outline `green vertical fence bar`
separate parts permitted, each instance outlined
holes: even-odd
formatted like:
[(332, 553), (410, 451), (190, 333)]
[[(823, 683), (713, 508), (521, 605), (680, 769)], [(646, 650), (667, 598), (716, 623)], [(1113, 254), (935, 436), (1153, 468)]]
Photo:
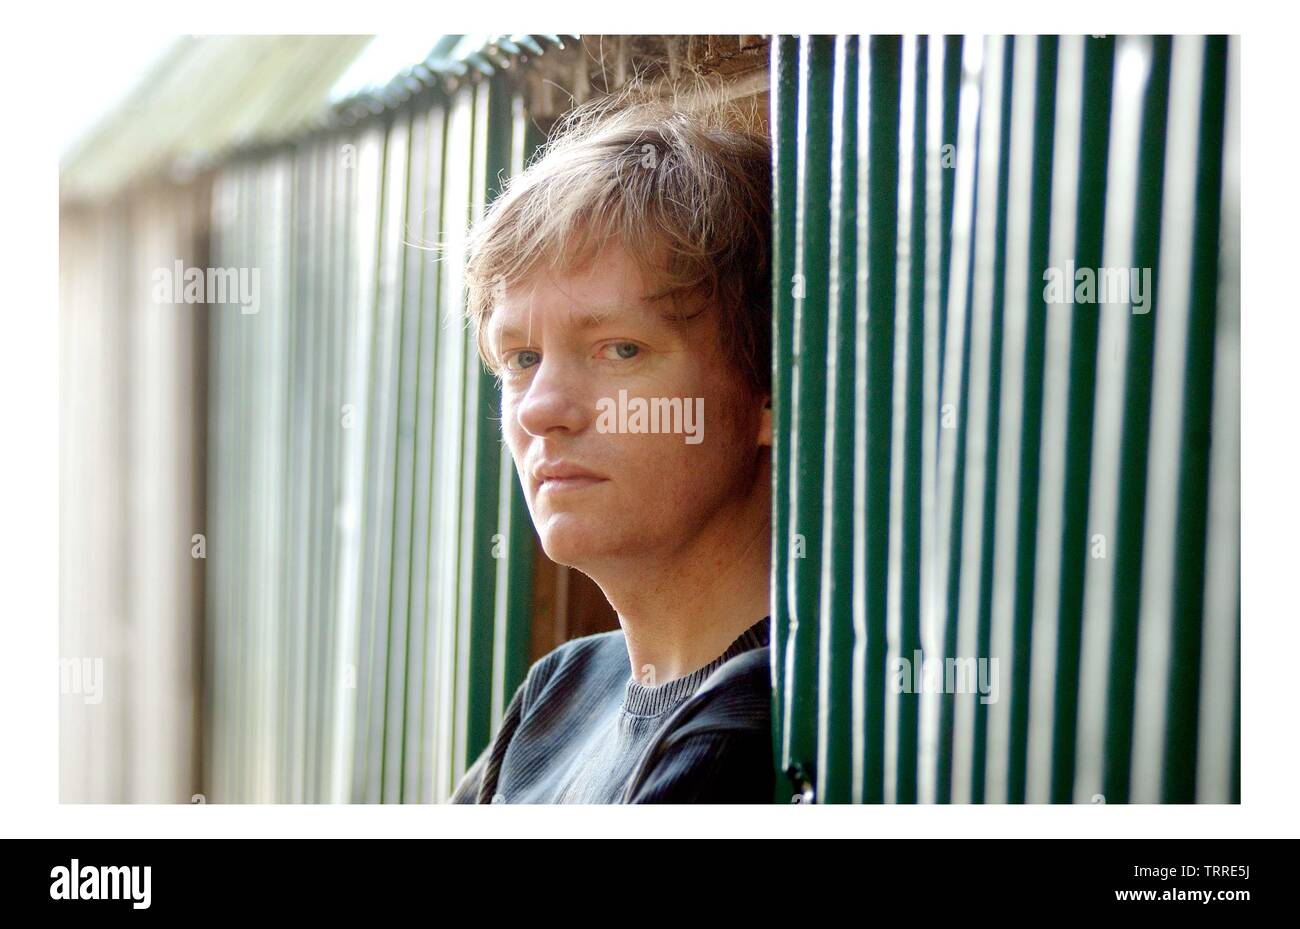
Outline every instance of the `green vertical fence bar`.
[[(895, 409), (902, 411), (903, 426), (895, 433), (900, 444), (890, 465), (898, 471), (892, 484), (900, 496), (897, 527), (891, 511), (891, 532), (897, 534), (899, 584), (897, 614), (896, 653), (911, 662), (922, 652), (923, 443), (926, 420), (924, 409), (926, 362), (926, 270), (928, 258), (928, 210), (930, 201), (927, 141), (929, 117), (929, 39), (922, 36), (905, 39), (900, 96), (899, 163), (899, 255), (896, 350), (902, 369), (894, 384), (902, 387), (902, 396), (895, 398)], [(897, 694), (896, 698), (892, 800), (899, 803), (916, 803), (919, 797), (918, 758), (920, 747), (920, 694)]]
[(1192, 247), (1192, 271), (1181, 428), (1182, 455), (1178, 481), (1173, 602), (1173, 627), (1169, 675), (1168, 716), (1164, 746), (1162, 802), (1191, 803), (1195, 798), (1198, 697), (1201, 671), (1205, 568), (1211, 438), (1220, 244), (1221, 201), (1227, 72), (1227, 37), (1213, 36), (1205, 40), (1195, 187), (1195, 214)]
[(1046, 328), (1046, 308), (1042, 294), (1042, 272), (1048, 264), (1053, 155), (1053, 126), (1056, 119), (1057, 37), (1041, 37), (1036, 40), (1033, 109), (1032, 165), (1030, 170), (1025, 282), (1025, 310), (1019, 464), (1017, 473), (1018, 499), (1016, 504), (1014, 586), (1012, 605), (1012, 648), (1009, 656), (1011, 669), (1006, 798), (1009, 803), (1025, 802), (1029, 720), (1030, 655), (1036, 557), (1036, 534)]
[[(997, 485), (1000, 443), (1003, 330), (1007, 236), (1011, 118), (1015, 46), (1012, 38), (1004, 37), (1000, 43), (1001, 60), (1000, 97), (994, 104), (1000, 109), (999, 133), (997, 138), (995, 171), (996, 197), (992, 207), (993, 219), (989, 319), (984, 476), (975, 654), (992, 655), (992, 593), (994, 562), (994, 536), (998, 506)], [(972, 802), (984, 802), (986, 785), (988, 706), (976, 699), (972, 704), (974, 715), (970, 798)]]
[[(947, 407), (942, 400), (952, 246), (952, 218), (955, 210), (957, 150), (963, 68), (963, 38), (952, 36), (931, 38), (926, 66), (930, 82), (925, 95), (934, 102), (927, 113), (924, 184), (926, 193), (925, 234), (924, 280), (924, 348), (922, 380), (923, 423), (921, 477), (922, 511), (920, 567), (922, 662), (942, 656), (944, 632), (938, 622), (937, 598), (941, 581), (938, 553), (944, 534), (940, 531), (941, 487), (937, 477), (948, 424)], [(918, 708), (921, 716), (916, 762), (917, 800), (934, 800), (943, 786), (936, 782), (941, 751), (947, 751), (934, 717), (937, 695), (921, 695)], [(906, 781), (906, 771), (900, 771), (900, 781)], [(922, 217), (913, 215), (912, 222), (919, 223)], [(907, 764), (900, 753), (899, 765)]]
[[(1236, 799), (1239, 595), (1236, 562), (1236, 276), (1235, 112), (1231, 78), (1234, 41), (1220, 37), (839, 38), (773, 39), (772, 122), (776, 190), (774, 572), (775, 743), (792, 791), (814, 785), (817, 802), (1231, 801)], [(919, 646), (926, 659), (996, 657), (1001, 665), (1000, 705), (984, 705), (972, 694), (891, 694), (885, 659), (912, 656)], [(1107, 261), (1153, 272), (1146, 314), (1137, 295), (1092, 296), (1048, 297), (1048, 275), (1104, 268)], [(855, 96), (860, 130), (843, 115)], [(849, 469), (842, 454), (850, 434), (856, 451)], [(818, 639), (813, 653), (801, 638), (811, 625)], [(825, 351), (825, 376), (808, 361)], [(815, 738), (807, 728), (815, 694)]]
[[(1072, 308), (1065, 449), (1065, 509), (1062, 517), (1055, 702), (1052, 756), (1051, 801), (1069, 802), (1073, 794), (1083, 594), (1083, 574), (1088, 556), (1088, 510), (1099, 316), (1094, 306), (1078, 305)], [(1111, 94), (1114, 60), (1114, 37), (1092, 37), (1085, 44), (1074, 258), (1075, 267), (1094, 268), (1102, 266), (1103, 216), (1110, 135)]]
[[(944, 567), (937, 595), (942, 601), (938, 625), (941, 637), (937, 659), (945, 660), (956, 655), (958, 644), (963, 535), (965, 530), (965, 466), (967, 457), (971, 314), (973, 305), (970, 281), (974, 268), (975, 250), (973, 235), (980, 194), (977, 185), (980, 145), (980, 96), (963, 91), (978, 88), (979, 69), (974, 62), (982, 59), (983, 39), (962, 43), (963, 92), (958, 99), (957, 133), (955, 147), (952, 228), (942, 338), (943, 350), (940, 375), (941, 430), (937, 481), (939, 485), (939, 530), (936, 556)], [(956, 704), (954, 695), (943, 691), (939, 697), (935, 785), (935, 801), (945, 803), (952, 801)]]
[(785, 672), (787, 702), (785, 755), (790, 759), (791, 775), (800, 791), (815, 787), (820, 775), (814, 770), (817, 749), (819, 672), (818, 655), (822, 541), (826, 382), (830, 200), (831, 112), (831, 80), (835, 41), (826, 35), (802, 38), (799, 69), (800, 91), (798, 114), (799, 136), (796, 224), (795, 291), (793, 331), (790, 426), (791, 469), (788, 577), (790, 620)]
[(942, 335), (947, 332), (947, 319), (952, 247), (952, 220), (955, 207), (955, 187), (956, 179), (955, 162), (961, 102), (960, 97), (963, 78), (963, 60), (964, 38), (960, 36), (943, 36), (942, 41), (942, 127), (939, 150), (930, 154), (939, 162), (941, 169), (939, 231), (939, 299), (938, 303), (940, 340), (939, 345), (938, 370), (943, 371), (945, 344)]
[[(1126, 365), (1125, 402), (1120, 443), (1120, 482), (1115, 544), (1115, 569), (1106, 726), (1106, 743), (1102, 792), (1109, 802), (1128, 802), (1137, 660), (1138, 596), (1143, 560), (1143, 514), (1145, 509), (1156, 313), (1159, 307), (1158, 280), (1150, 296), (1154, 312), (1132, 317), (1129, 326)], [(1132, 248), (1136, 267), (1156, 267), (1160, 256), (1163, 185), (1172, 39), (1167, 36), (1153, 37), (1151, 62), (1143, 94), (1141, 136)]]
[[(1238, 492), (1240, 468), (1239, 243), (1240, 154), (1231, 143), (1224, 145), (1222, 171), (1222, 204), (1220, 209), (1219, 300), (1216, 310), (1215, 370), (1212, 401), (1209, 522), (1207, 526), (1206, 577), (1203, 611), (1203, 674), (1198, 718), (1196, 800), (1239, 802), (1239, 620), (1237, 602), (1240, 580), (1240, 502)], [(1240, 57), (1237, 39), (1229, 41), (1227, 50), (1224, 127), (1225, 139), (1234, 140), (1239, 136), (1240, 104)], [(1231, 691), (1234, 699), (1224, 699), (1221, 694)]]
[(772, 405), (773, 415), (772, 482), (773, 513), (771, 650), (774, 687), (773, 706), (773, 755), (778, 769), (774, 800), (781, 803), (790, 800), (793, 786), (784, 775), (792, 763), (788, 749), (789, 729), (786, 678), (786, 657), (789, 649), (791, 616), (788, 562), (790, 547), (790, 461), (791, 384), (793, 342), (795, 251), (796, 237), (794, 233), (797, 176), (799, 72), (799, 40), (793, 36), (774, 36), (771, 47), (771, 135), (773, 154), (773, 349)]
[(897, 271), (901, 42), (898, 37), (872, 36), (864, 99), (868, 142), (862, 151), (865, 181), (860, 220), (865, 239), (858, 249), (859, 267), (865, 271), (865, 292), (856, 303), (859, 315), (859, 356), (855, 400), (860, 409), (857, 464), (859, 493), (855, 496), (858, 524), (859, 618), (855, 624), (865, 639), (860, 645), (861, 709), (856, 719), (861, 731), (860, 779), (854, 799), (859, 802), (882, 802), (884, 798), (886, 655), (888, 597), (894, 342)]
[[(829, 270), (826, 382), (825, 475), (823, 513), (821, 616), (850, 617), (854, 609), (855, 545), (854, 495), (856, 406), (846, 401), (856, 374), (858, 221), (858, 76), (859, 46), (857, 37), (838, 37), (835, 48), (835, 79), (832, 95)], [(826, 621), (819, 629), (818, 784), (816, 794), (819, 802), (849, 802), (853, 797), (852, 752), (854, 725), (853, 624)]]
[[(967, 265), (963, 281), (964, 305), (962, 388), (958, 404), (960, 412), (959, 467), (961, 532), (954, 530), (952, 540), (954, 601), (947, 618), (949, 649), (944, 650), (945, 661), (977, 653), (979, 612), (984, 551), (983, 544), (987, 499), (989, 396), (991, 388), (992, 343), (994, 314), (991, 290), (999, 197), (998, 183), (1002, 135), (1001, 82), (1004, 75), (1005, 47), (1001, 37), (984, 39), (978, 114), (978, 133), (973, 154), (972, 207), (968, 224)], [(946, 692), (944, 706), (950, 709), (950, 801), (970, 802), (976, 785), (973, 777), (979, 749), (978, 705), (972, 695)]]
[[(964, 385), (957, 405), (961, 412), (959, 455), (961, 531), (954, 529), (952, 541), (955, 606), (947, 618), (949, 648), (943, 658), (965, 661), (966, 656), (989, 654), (991, 639), (991, 606), (994, 557), (992, 538), (996, 523), (998, 474), (1004, 271), (1011, 80), (1015, 57), (1011, 40), (992, 36), (984, 42), (980, 93), (978, 141), (975, 149), (968, 271), (963, 283), (967, 310), (964, 340), (962, 377)], [(987, 706), (970, 693), (958, 693), (943, 701), (951, 714), (951, 775), (949, 799), (955, 802), (980, 802), (984, 799), (985, 779)]]

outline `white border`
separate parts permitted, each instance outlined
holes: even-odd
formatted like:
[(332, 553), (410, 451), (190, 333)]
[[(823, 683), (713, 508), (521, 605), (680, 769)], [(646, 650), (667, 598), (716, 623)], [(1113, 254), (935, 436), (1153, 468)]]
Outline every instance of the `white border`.
[[(94, 61), (66, 61), (57, 36), (72, 24), (103, 36), (104, 55), (113, 55), (114, 34), (157, 23), (176, 33), (381, 31), (435, 16), (430, 5), (314, 3), (310, 22), (294, 11), (238, 0), (179, 19), (175, 3), (155, 0), (132, 7), (38, 5), (9, 27), (16, 41), (3, 59), (8, 108), (2, 254), (10, 259), (0, 380), (3, 387), (3, 598), (0, 628), (0, 834), (19, 836), (209, 836), (800, 835), (901, 837), (1012, 836), (1297, 836), (1296, 664), (1300, 635), (1291, 580), (1298, 574), (1294, 534), (1299, 526), (1293, 440), (1300, 329), (1293, 294), (1298, 197), (1291, 30), (1244, 4), (1095, 2), (1069, 11), (1022, 2), (995, 9), (965, 1), (883, 6), (848, 20), (834, 3), (655, 4), (545, 11), (546, 26), (587, 31), (660, 33), (689, 32), (1226, 32), (1242, 34), (1243, 182), (1242, 283), (1243, 774), (1241, 806), (1131, 807), (1080, 806), (976, 807), (567, 808), (106, 806), (60, 806), (57, 802), (57, 706), (54, 685), (58, 606), (57, 489), (57, 154), (44, 124), (63, 95), (94, 79)], [(438, 31), (538, 30), (539, 7), (512, 1), (493, 4), (489, 23), (448, 23), (446, 10), (436, 11)]]

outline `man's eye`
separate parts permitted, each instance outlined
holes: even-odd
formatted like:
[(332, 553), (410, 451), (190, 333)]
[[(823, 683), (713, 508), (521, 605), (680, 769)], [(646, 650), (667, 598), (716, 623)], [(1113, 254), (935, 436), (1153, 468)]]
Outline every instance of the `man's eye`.
[(510, 370), (522, 370), (535, 365), (540, 359), (540, 354), (532, 350), (521, 350), (510, 355), (506, 360), (506, 368)]
[(609, 357), (626, 360), (636, 357), (640, 352), (640, 346), (632, 342), (620, 342), (606, 346), (605, 350), (607, 357)]

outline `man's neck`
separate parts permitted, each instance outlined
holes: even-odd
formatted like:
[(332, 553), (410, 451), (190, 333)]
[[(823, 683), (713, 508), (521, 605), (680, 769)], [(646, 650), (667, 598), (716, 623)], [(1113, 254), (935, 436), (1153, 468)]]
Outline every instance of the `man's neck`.
[[(718, 516), (685, 549), (649, 564), (623, 565), (590, 574), (617, 613), (625, 635), (632, 676), (643, 684), (662, 684), (689, 674), (717, 658), (744, 632), (770, 612), (771, 525), (769, 496), (763, 483), (741, 509)], [(757, 480), (768, 481), (765, 468)]]

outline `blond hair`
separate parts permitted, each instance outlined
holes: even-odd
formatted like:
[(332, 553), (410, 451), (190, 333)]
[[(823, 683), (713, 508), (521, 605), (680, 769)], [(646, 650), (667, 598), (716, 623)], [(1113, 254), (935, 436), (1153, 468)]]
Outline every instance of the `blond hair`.
[(707, 84), (698, 82), (691, 87), (656, 91), (634, 84), (616, 94), (591, 101), (568, 112), (522, 173), (510, 178), (469, 234), (466, 269), (468, 312), (475, 326), (480, 354), (491, 370), (499, 366), (487, 335), (497, 293), (544, 266), (564, 271), (583, 270), (607, 242), (622, 244), (649, 281), (662, 283), (647, 299), (694, 297), (718, 309), (720, 345), (747, 385), (759, 393), (771, 390), (771, 146), (755, 111), (725, 100)]

